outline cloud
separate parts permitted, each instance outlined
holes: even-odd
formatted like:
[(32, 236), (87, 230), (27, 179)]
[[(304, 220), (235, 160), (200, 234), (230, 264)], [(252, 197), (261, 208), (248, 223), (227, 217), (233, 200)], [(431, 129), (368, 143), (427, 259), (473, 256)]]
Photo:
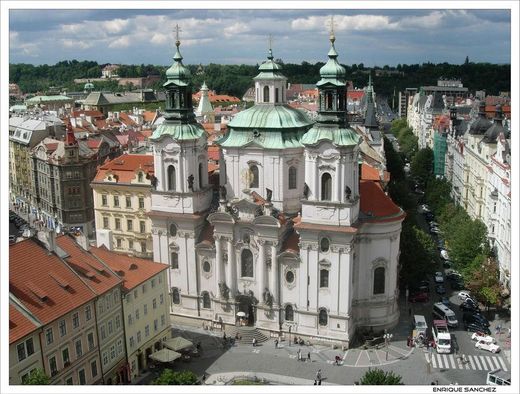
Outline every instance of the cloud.
[(75, 48), (84, 50), (90, 48), (94, 45), (92, 43), (84, 41), (81, 41), (69, 39), (63, 39), (61, 40), (63, 47), (68, 48)]
[[(344, 15), (334, 16), (334, 31), (357, 30), (392, 30), (399, 27), (397, 23), (393, 22), (390, 17), (382, 15), (362, 15), (348, 16)], [(328, 31), (330, 28), (330, 16), (312, 16), (305, 18), (299, 18), (292, 21), (291, 26), (293, 30), (315, 30)]]
[(109, 33), (113, 34), (120, 33), (129, 25), (129, 20), (118, 19), (115, 19), (101, 23), (101, 27)]
[(112, 41), (108, 44), (109, 49), (110, 48), (125, 48), (129, 46), (130, 44), (130, 37), (128, 36), (122, 36)]
[(237, 22), (233, 24), (224, 28), (223, 30), (224, 36), (228, 37), (232, 37), (236, 35), (250, 31), (248, 26), (244, 23), (242, 22)]

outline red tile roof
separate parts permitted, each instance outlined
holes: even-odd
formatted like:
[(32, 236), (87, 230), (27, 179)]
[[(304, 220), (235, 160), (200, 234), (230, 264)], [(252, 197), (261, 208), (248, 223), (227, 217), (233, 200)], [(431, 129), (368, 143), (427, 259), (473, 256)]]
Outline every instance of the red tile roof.
[(90, 116), (94, 118), (104, 118), (104, 114), (102, 112), (95, 110), (77, 110), (72, 112), (72, 117), (76, 118), (83, 114), (86, 116)]
[(38, 328), (35, 324), (24, 315), (13, 305), (9, 303), (9, 343), (11, 344), (15, 342), (29, 334)]
[(384, 218), (387, 222), (389, 218), (391, 221), (399, 219), (404, 215), (403, 211), (392, 201), (390, 197), (385, 194), (379, 182), (363, 180), (360, 183), (360, 210), (365, 214), (375, 219), (373, 220), (369, 219), (366, 221), (380, 221)]
[(150, 123), (153, 122), (157, 115), (157, 112), (153, 111), (144, 111), (143, 114), (143, 118), (144, 122)]
[(137, 126), (137, 123), (133, 120), (132, 120), (128, 114), (124, 112), (120, 112), (119, 115), (119, 119), (121, 122), (122, 123), (128, 126)]
[(9, 280), (10, 292), (19, 299), (32, 314), (44, 324), (48, 323), (94, 299), (96, 296), (78, 276), (62, 261), (54, 254), (49, 253), (41, 244), (32, 239), (28, 239), (9, 246)]
[(219, 161), (220, 159), (220, 147), (215, 145), (211, 145), (213, 146), (208, 146), (208, 159), (215, 161)]
[(124, 154), (100, 166), (93, 182), (103, 182), (108, 172), (117, 176), (117, 183), (130, 183), (135, 178), (137, 170), (140, 168), (147, 174), (152, 175), (154, 174), (154, 159), (152, 155), (148, 155)]
[(120, 284), (121, 280), (102, 263), (76, 243), (73, 239), (68, 236), (61, 236), (57, 238), (57, 245), (70, 255), (64, 259), (69, 266), (71, 268), (82, 277), (85, 282), (98, 294), (102, 294)]
[(348, 90), (347, 93), (347, 98), (354, 101), (359, 101), (363, 98), (364, 94), (365, 94), (363, 90)]
[(361, 179), (363, 180), (380, 181), (380, 178), (379, 171), (375, 168), (365, 163), (362, 164), (361, 173)]
[(123, 288), (128, 291), (161, 272), (168, 269), (168, 265), (154, 262), (153, 261), (116, 253), (108, 250), (105, 246), (99, 247), (101, 248), (91, 247), (89, 252), (100, 259), (122, 278), (123, 282)]

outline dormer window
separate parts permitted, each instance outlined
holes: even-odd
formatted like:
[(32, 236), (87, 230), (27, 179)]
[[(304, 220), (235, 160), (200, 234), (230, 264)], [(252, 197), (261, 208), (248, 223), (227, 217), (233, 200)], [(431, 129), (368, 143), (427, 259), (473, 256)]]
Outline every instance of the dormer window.
[(144, 173), (140, 172), (138, 174), (138, 182), (143, 182), (143, 174)]

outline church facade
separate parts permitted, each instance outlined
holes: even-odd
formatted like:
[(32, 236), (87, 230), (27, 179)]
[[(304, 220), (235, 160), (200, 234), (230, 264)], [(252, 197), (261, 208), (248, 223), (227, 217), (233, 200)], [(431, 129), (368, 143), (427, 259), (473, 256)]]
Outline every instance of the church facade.
[(400, 233), (404, 212), (389, 199), (378, 182), (360, 180), (360, 136), (348, 125), (347, 112), (345, 70), (338, 62), (333, 37), (327, 63), (320, 69), (318, 118), (313, 122), (302, 112), (289, 106), (286, 99), (287, 80), (280, 65), (275, 62), (271, 50), (255, 78), (255, 105), (237, 114), (228, 125), (228, 133), (216, 142), (221, 148), (219, 196), (208, 185), (206, 133), (195, 120), (191, 100), (190, 72), (182, 63), (178, 42), (173, 64), (167, 72), (165, 122), (156, 129), (152, 137), (156, 181), (151, 211), (154, 260), (169, 265), (172, 314), (179, 319), (223, 325), (247, 324), (274, 333), (290, 332), (317, 341), (327, 341), (347, 346), (359, 328), (386, 329), (398, 322), (398, 262)]

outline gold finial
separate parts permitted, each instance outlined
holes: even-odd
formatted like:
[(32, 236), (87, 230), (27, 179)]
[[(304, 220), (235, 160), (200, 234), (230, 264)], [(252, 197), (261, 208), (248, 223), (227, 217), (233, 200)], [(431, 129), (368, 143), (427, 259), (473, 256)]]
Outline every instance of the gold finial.
[(176, 24), (175, 28), (176, 40), (175, 44), (178, 48), (180, 45), (179, 32), (181, 32), (182, 31), (178, 24)]
[(330, 28), (330, 32), (329, 38), (332, 43), (334, 43), (335, 39), (334, 26), (334, 16), (332, 15), (329, 22)]

